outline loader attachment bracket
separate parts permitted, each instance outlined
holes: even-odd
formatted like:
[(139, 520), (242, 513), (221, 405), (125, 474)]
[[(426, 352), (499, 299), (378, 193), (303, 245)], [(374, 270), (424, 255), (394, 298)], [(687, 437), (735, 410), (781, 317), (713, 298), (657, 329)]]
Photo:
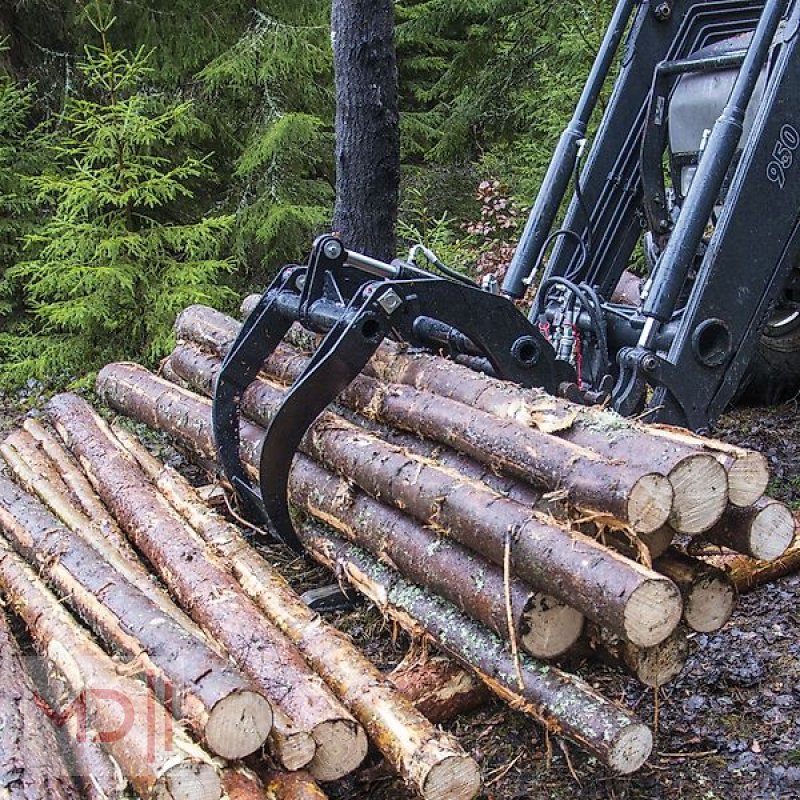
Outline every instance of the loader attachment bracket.
[[(345, 250), (338, 238), (324, 235), (315, 242), (307, 267), (284, 267), (247, 319), (221, 367), (215, 386), (213, 409), (213, 432), (222, 468), (241, 499), (246, 512), (274, 536), (296, 550), (302, 549), (290, 516), (287, 493), (292, 462), (309, 427), (332, 401), (354, 380), (386, 338), (486, 358), (496, 375), (526, 386), (540, 386), (555, 394), (560, 383), (575, 378), (569, 366), (556, 361), (552, 347), (539, 331), (507, 298), (489, 293), (471, 285), (440, 277), (403, 262), (387, 264)], [(242, 396), (295, 321), (326, 335), (272, 417), (261, 445), (258, 485), (246, 474), (240, 458), (240, 408)]]

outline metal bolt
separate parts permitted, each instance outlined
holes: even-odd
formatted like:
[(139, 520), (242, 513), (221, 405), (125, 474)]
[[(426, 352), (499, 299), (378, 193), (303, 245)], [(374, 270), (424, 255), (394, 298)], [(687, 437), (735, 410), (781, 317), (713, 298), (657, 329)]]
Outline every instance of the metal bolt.
[(654, 355), (648, 355), (643, 358), (641, 363), (643, 369), (647, 372), (651, 372), (655, 371), (658, 365), (658, 361)]
[(342, 255), (343, 249), (342, 243), (335, 239), (328, 239), (323, 246), (323, 252), (326, 257), (332, 260), (338, 259)]
[(390, 315), (402, 305), (402, 300), (398, 294), (394, 290), (390, 289), (383, 294), (378, 300), (379, 303), (386, 313)]
[(657, 20), (663, 22), (670, 19), (672, 11), (671, 4), (667, 2), (663, 2), (655, 7), (654, 14)]

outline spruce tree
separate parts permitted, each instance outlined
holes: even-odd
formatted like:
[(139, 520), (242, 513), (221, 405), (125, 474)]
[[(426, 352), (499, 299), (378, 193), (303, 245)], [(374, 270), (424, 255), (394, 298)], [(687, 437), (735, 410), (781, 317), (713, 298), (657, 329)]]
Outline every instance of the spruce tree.
[[(7, 280), (7, 271), (19, 259), (25, 234), (29, 232), (34, 220), (35, 204), (25, 180), (36, 171), (38, 147), (35, 134), (30, 129), (32, 90), (18, 86), (15, 80), (5, 70), (0, 70), (0, 318), (8, 318), (15, 309), (11, 287)], [(0, 56), (4, 50), (4, 45), (0, 42)]]
[(253, 9), (249, 27), (234, 46), (213, 61), (198, 75), (210, 92), (220, 116), (227, 115), (227, 141), (234, 153), (229, 202), (236, 210), (235, 240), (237, 256), (249, 266), (247, 277), (259, 285), (267, 280), (276, 266), (304, 255), (314, 234), (330, 226), (334, 200), (334, 114), (333, 63), (330, 39), (330, 3), (319, 0), (276, 0), (268, 4), (268, 10)]
[(23, 288), (29, 318), (1, 339), (5, 382), (15, 383), (28, 378), (54, 378), (59, 383), (81, 376), (115, 358), (142, 358), (151, 362), (168, 349), (175, 312), (193, 302), (224, 304), (231, 292), (220, 283), (233, 261), (222, 256), (222, 246), (233, 220), (228, 216), (187, 217), (181, 208), (192, 196), (192, 184), (209, 170), (205, 159), (192, 156), (174, 157), (180, 143), (195, 128), (191, 103), (171, 103), (148, 89), (148, 53), (113, 49), (108, 37), (115, 20), (98, 0), (87, 12), (100, 44), (87, 47), (79, 71), (84, 87), (82, 96), (70, 95), (54, 132), (51, 147), (52, 169), (34, 180), (39, 200), (49, 211), (40, 228), (26, 238), (29, 257), (8, 272)]

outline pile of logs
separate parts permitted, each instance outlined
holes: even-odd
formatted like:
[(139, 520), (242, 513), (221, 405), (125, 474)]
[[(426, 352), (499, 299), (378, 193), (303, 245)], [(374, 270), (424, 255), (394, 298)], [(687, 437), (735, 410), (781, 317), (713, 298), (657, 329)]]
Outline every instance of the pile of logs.
[[(308, 607), (233, 521), (214, 512), (185, 478), (154, 456), (128, 428), (109, 424), (75, 395), (58, 395), (47, 406), (48, 425), (30, 418), (0, 446), (13, 480), (0, 477), (0, 596), (25, 627), (44, 668), (45, 688), (29, 677), (4, 616), (0, 615), (0, 706), (11, 722), (0, 731), (1, 773), (32, 788), (24, 797), (121, 797), (131, 789), (143, 798), (322, 798), (322, 784), (358, 769), (371, 744), (417, 795), (434, 800), (473, 798), (481, 791), (478, 765), (437, 723), (482, 703), (488, 691), (595, 756), (615, 773), (632, 773), (647, 760), (653, 743), (650, 728), (568, 670), (587, 657), (623, 667), (648, 686), (660, 687), (679, 676), (687, 656), (689, 632), (720, 630), (733, 612), (737, 592), (728, 572), (691, 554), (711, 547), (716, 558), (758, 559), (792, 569), (794, 520), (786, 507), (763, 496), (769, 476), (764, 459), (755, 453), (665, 427), (647, 426), (488, 378), (455, 363), (384, 344), (366, 370), (311, 427), (291, 470), (289, 496), (306, 553), (355, 587), (416, 639), (431, 640), (446, 657), (408, 662), (386, 676), (344, 635)], [(215, 463), (210, 397), (223, 358), (239, 329), (234, 318), (194, 305), (177, 322), (178, 344), (159, 377), (134, 364), (111, 364), (98, 375), (97, 392), (112, 409), (167, 435), (202, 466)], [(255, 477), (264, 433), (290, 384), (307, 365), (312, 339), (292, 333), (242, 397), (242, 461)], [(55, 730), (69, 745), (62, 759)]]

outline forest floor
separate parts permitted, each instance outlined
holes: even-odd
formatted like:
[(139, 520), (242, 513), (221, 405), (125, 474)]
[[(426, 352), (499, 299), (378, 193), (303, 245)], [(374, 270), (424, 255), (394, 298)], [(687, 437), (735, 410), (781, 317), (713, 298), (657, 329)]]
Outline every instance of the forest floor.
[[(731, 621), (715, 635), (693, 634), (690, 643), (690, 657), (682, 676), (657, 694), (609, 667), (588, 666), (580, 674), (609, 698), (618, 700), (658, 730), (653, 756), (646, 766), (633, 777), (616, 778), (576, 747), (554, 737), (546, 742), (540, 726), (498, 702), (445, 725), (478, 760), (486, 783), (482, 800), (564, 800), (688, 798), (702, 800), (746, 800), (766, 798), (800, 798), (800, 577), (798, 573), (744, 595)], [(791, 404), (772, 409), (740, 409), (725, 416), (717, 431), (720, 438), (765, 452), (775, 475), (770, 493), (800, 508), (800, 427), (795, 423), (800, 410)], [(378, 666), (387, 671), (401, 661), (410, 642), (372, 607), (363, 604), (350, 611), (329, 615), (333, 622), (348, 632)], [(375, 753), (360, 771), (326, 790), (331, 800), (411, 800), (412, 796), (400, 781), (385, 769)], [(268, 545), (263, 548), (299, 591), (331, 581), (329, 573)], [(21, 414), (19, 403), (3, 403), (0, 397), (0, 431), (8, 430)]]

